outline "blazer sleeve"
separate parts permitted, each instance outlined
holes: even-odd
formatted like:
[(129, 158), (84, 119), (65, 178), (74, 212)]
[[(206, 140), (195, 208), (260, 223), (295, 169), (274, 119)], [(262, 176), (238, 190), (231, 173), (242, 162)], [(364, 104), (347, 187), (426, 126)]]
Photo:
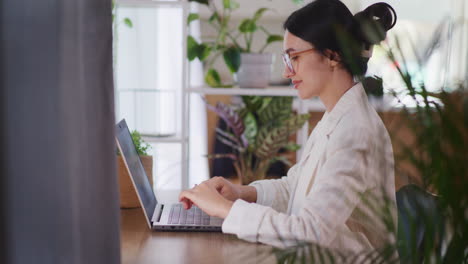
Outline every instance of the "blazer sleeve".
[(257, 192), (257, 199), (256, 203), (262, 205), (270, 207), (277, 211), (282, 212), (286, 212), (288, 206), (289, 200), (294, 183), (297, 179), (297, 165), (295, 165), (288, 170), (287, 176), (282, 177), (281, 179), (267, 180), (262, 180), (256, 181), (250, 184), (250, 185), (255, 187)]
[[(317, 174), (313, 185), (297, 215), (287, 215), (267, 206), (247, 202), (240, 200), (236, 201), (222, 226), (223, 232), (235, 234), (240, 238), (253, 242), (260, 242), (277, 246), (285, 246), (284, 241), (301, 240), (319, 243), (320, 245), (327, 246), (332, 242), (337, 235), (337, 226), (343, 225), (350, 216), (360, 199), (360, 194), (366, 191), (366, 167), (369, 157), (369, 136), (365, 129), (355, 129), (351, 131), (344, 131), (335, 136), (335, 140), (330, 139), (326, 148), (327, 157)], [(304, 174), (313, 172), (300, 172)]]

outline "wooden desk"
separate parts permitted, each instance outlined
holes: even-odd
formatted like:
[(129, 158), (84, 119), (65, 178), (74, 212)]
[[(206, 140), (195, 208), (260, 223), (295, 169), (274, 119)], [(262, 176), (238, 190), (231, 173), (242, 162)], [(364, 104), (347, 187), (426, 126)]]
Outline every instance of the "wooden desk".
[(169, 232), (151, 231), (146, 224), (143, 213), (140, 208), (136, 209), (121, 209), (121, 253), (122, 263), (126, 264), (141, 263), (168, 263), (172, 264), (183, 263), (217, 263), (276, 263), (275, 257), (270, 253), (271, 247), (260, 244), (251, 243), (240, 240), (236, 236), (219, 233), (187, 232)]

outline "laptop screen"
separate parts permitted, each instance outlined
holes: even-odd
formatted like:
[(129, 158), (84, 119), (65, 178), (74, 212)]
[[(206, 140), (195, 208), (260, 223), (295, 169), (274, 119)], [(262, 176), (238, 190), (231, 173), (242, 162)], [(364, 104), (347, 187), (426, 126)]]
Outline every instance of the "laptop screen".
[(126, 164), (133, 183), (136, 188), (141, 203), (149, 223), (151, 223), (153, 213), (157, 203), (152, 187), (150, 184), (139, 156), (133, 143), (132, 138), (126, 123), (125, 118), (116, 125), (116, 134), (117, 144)]

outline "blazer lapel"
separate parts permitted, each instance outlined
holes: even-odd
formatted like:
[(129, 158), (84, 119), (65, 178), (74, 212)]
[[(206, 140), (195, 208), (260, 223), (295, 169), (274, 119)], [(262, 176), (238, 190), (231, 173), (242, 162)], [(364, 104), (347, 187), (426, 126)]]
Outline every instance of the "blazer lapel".
[(317, 124), (308, 139), (305, 145), (303, 150), (302, 155), (300, 158), (299, 163), (304, 163), (312, 152), (312, 147), (313, 149), (317, 137), (321, 132), (323, 130), (327, 119), (328, 113), (325, 112), (321, 119)]
[(316, 172), (318, 167), (317, 165), (319, 161), (323, 155), (325, 148), (327, 144), (327, 138), (325, 132), (327, 131), (326, 126), (326, 121), (321, 127), (317, 127), (317, 130), (314, 136), (312, 141), (309, 146), (310, 148), (301, 160), (299, 164), (299, 171), (298, 169), (299, 176), (298, 183), (301, 184), (296, 185), (296, 189), (292, 197), (290, 209), (289, 213), (297, 214), (299, 210), (302, 206), (302, 203), (305, 199), (305, 197), (313, 184)]
[(303, 201), (313, 186), (314, 181), (319, 168), (319, 162), (324, 155), (328, 141), (330, 135), (336, 127), (339, 121), (348, 110), (349, 112), (354, 105), (363, 103), (362, 100), (367, 98), (361, 83), (358, 83), (347, 91), (340, 99), (330, 113), (325, 113), (322, 119), (316, 127), (306, 143), (303, 154), (299, 162), (299, 178), (294, 192), (291, 197), (294, 197), (290, 201), (288, 214), (297, 214), (302, 206)]

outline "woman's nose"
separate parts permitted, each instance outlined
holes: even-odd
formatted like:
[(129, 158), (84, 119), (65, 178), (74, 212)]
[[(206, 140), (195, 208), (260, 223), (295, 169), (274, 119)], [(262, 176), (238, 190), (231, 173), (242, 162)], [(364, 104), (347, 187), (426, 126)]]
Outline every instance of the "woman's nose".
[(292, 73), (286, 65), (283, 70), (282, 76), (284, 77), (282, 78), (292, 78), (290, 77), (294, 75), (293, 71)]

